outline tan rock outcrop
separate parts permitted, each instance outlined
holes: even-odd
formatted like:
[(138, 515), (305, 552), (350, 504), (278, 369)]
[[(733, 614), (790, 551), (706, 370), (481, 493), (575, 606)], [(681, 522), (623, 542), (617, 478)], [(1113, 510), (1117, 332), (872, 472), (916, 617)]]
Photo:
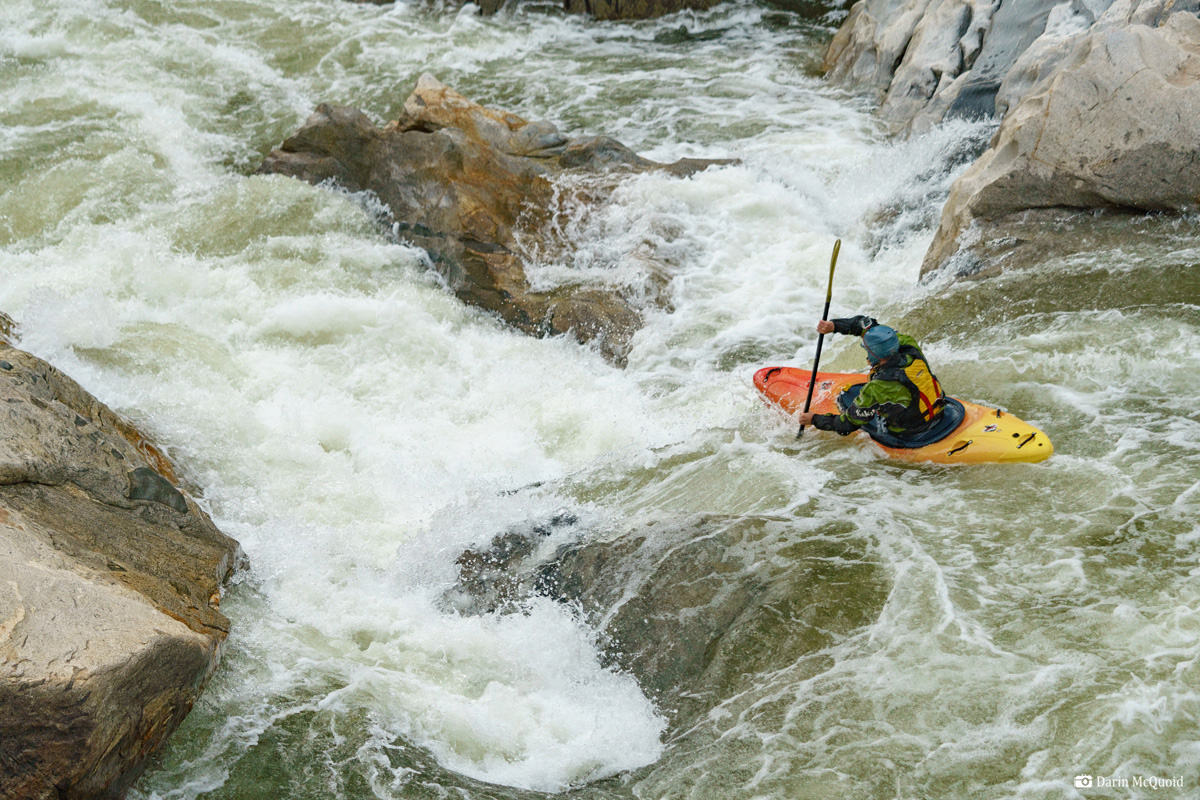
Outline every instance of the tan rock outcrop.
[(218, 663), (230, 621), (218, 611), (221, 587), (241, 556), (237, 543), (220, 532), (194, 500), (180, 490), (170, 461), (117, 415), (60, 372), (34, 356), (0, 342), (0, 799), (120, 798), (142, 770), (146, 758), (184, 718)]
[(590, 187), (577, 191), (577, 208), (595, 203), (619, 176), (633, 171), (664, 170), (681, 177), (721, 162), (686, 159), (663, 165), (642, 158), (608, 137), (566, 138), (549, 122), (533, 122), (476, 104), (426, 74), (422, 76), (398, 119), (379, 129), (361, 111), (322, 104), (299, 132), (270, 154), (258, 172), (289, 175), (317, 184), (331, 179), (352, 192), (371, 191), (391, 210), (396, 234), (424, 249), (460, 299), (492, 312), (519, 330), (536, 335), (570, 334), (581, 341), (593, 342), (614, 363), (623, 363), (631, 336), (641, 325), (641, 311), (618, 291), (596, 286), (563, 286), (550, 291), (534, 291), (526, 277), (524, 263), (535, 253), (557, 252), (568, 258), (571, 243), (555, 239), (549, 223), (559, 211), (553, 180), (566, 175), (595, 179)]

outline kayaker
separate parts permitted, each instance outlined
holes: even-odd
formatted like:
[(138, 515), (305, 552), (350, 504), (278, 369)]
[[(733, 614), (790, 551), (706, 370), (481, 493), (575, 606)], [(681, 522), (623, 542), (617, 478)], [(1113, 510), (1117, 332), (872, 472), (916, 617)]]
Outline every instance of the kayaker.
[(932, 428), (940, 419), (947, 399), (915, 340), (865, 315), (849, 318), (818, 321), (818, 333), (860, 336), (871, 368), (870, 379), (849, 405), (838, 404), (844, 409), (842, 414), (801, 413), (799, 424), (846, 435), (867, 427), (885, 431), (901, 439), (918, 436)]

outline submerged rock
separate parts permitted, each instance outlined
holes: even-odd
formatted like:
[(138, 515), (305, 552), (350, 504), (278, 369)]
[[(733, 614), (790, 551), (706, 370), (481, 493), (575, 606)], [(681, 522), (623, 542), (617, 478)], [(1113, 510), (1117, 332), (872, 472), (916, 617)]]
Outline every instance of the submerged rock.
[(623, 364), (631, 336), (641, 325), (641, 311), (618, 291), (602, 287), (566, 286), (547, 292), (532, 289), (523, 266), (532, 253), (559, 253), (571, 243), (554, 240), (549, 224), (557, 212), (554, 179), (568, 174), (596, 179), (589, 195), (579, 194), (581, 205), (595, 204), (604, 193), (606, 183), (632, 171), (665, 170), (682, 177), (722, 162), (686, 159), (667, 165), (646, 160), (605, 136), (569, 139), (548, 122), (533, 122), (473, 103), (427, 74), (422, 76), (398, 119), (379, 129), (360, 110), (322, 104), (301, 130), (268, 155), (259, 172), (289, 175), (316, 184), (332, 180), (352, 192), (371, 191), (390, 209), (397, 234), (428, 251), (434, 266), (462, 301), (488, 310), (519, 330), (536, 335), (571, 334), (580, 341), (595, 342), (610, 360)]
[(953, 186), (939, 228), (924, 261), (923, 274), (938, 269), (963, 249), (954, 268), (963, 273), (983, 271), (1003, 258), (1012, 264), (1018, 248), (997, 247), (1032, 209), (1041, 216), (1075, 214), (1081, 209), (1113, 209), (1121, 213), (1156, 211), (1190, 211), (1200, 205), (1200, 166), (1196, 158), (1196, 142), (1200, 140), (1200, 20), (1190, 11), (1171, 14), (1158, 29), (1139, 24), (1101, 26), (1078, 40), (1073, 50), (1006, 115), (989, 149)]
[(0, 718), (0, 773), (3, 798), (121, 798), (140, 772), (148, 755), (182, 722), (217, 665), (230, 622), (219, 610), (220, 588), (237, 564), (241, 551), (179, 487), (172, 463), (125, 421), (52, 366), (5, 343), (0, 343)]
[(561, 514), (543, 524), (504, 532), (486, 548), (465, 554), (459, 560), (461, 581), (446, 600), (460, 611), (479, 613), (519, 609), (521, 600), (536, 595), (550, 597), (577, 609), (603, 633), (606, 656), (612, 665), (629, 672), (670, 719), (673, 731), (684, 730), (724, 699), (737, 696), (758, 676), (784, 670), (818, 671), (829, 666), (821, 654), (839, 640), (876, 619), (887, 595), (885, 578), (867, 553), (866, 542), (847, 538), (841, 530), (826, 538), (819, 533), (794, 542), (785, 521), (749, 517), (729, 518), (710, 516), (667, 522), (652, 521), (615, 537), (585, 536), (574, 516)]

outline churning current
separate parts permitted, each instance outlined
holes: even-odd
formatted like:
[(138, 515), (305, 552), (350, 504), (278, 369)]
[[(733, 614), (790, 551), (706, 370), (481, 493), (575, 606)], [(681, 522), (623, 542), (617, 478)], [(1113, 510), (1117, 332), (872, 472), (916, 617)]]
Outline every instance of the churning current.
[[(439, 4), (362, 5), (323, 0), (6, 0), (0, 7), (0, 309), (18, 320), (18, 345), (52, 362), (155, 437), (183, 466), (219, 526), (241, 542), (250, 560), (221, 605), (235, 623), (222, 666), (198, 705), (131, 792), (137, 800), (324, 798), (1023, 798), (1200, 796), (1200, 412), (1200, 284), (1195, 221), (1153, 222), (1079, 256), (976, 282), (916, 279), (950, 184), (991, 136), (989, 125), (956, 122), (909, 141), (890, 140), (864, 100), (828, 88), (816, 70), (831, 28), (752, 1), (635, 24), (596, 23), (530, 2), (489, 17)], [(423, 71), (476, 101), (581, 134), (609, 134), (650, 158), (739, 158), (686, 179), (647, 174), (624, 180), (598, 211), (569, 225), (579, 262), (529, 265), (535, 282), (638, 285), (651, 262), (668, 278), (669, 307), (649, 309), (624, 370), (568, 339), (533, 340), (458, 302), (427, 268), (422, 254), (389, 234), (373, 199), (252, 172), (323, 101), (359, 107), (379, 123), (393, 118)], [(762, 365), (811, 366), (831, 244), (843, 238), (832, 314), (868, 313), (917, 337), (951, 394), (1005, 408), (1046, 431), (1057, 451), (1045, 464), (950, 468), (892, 463), (860, 441), (796, 430), (757, 399), (749, 378)], [(830, 370), (862, 369), (858, 347), (834, 340), (822, 362)], [(1103, 788), (1109, 776), (1144, 776), (1143, 784)], [(1075, 789), (1075, 775), (1096, 776), (1096, 790)]]

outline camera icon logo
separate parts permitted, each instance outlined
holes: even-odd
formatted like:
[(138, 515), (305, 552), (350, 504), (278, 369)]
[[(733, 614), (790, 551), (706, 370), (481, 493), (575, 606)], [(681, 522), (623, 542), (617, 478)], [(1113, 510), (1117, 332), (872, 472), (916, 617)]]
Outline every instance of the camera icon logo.
[(1074, 777), (1074, 784), (1075, 788), (1093, 788), (1093, 777), (1090, 775), (1079, 775)]

